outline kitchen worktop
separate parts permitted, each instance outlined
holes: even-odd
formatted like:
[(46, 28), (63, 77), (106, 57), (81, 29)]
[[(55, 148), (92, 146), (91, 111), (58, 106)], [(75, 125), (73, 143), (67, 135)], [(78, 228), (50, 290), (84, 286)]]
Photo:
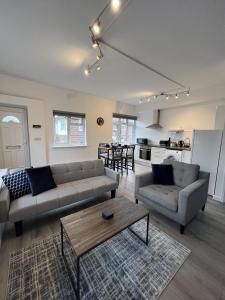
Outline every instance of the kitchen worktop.
[(184, 147), (174, 146), (176, 147), (169, 146), (153, 145), (137, 145), (141, 147), (141, 148), (148, 149), (149, 149), (153, 147), (163, 148), (165, 149), (172, 150), (185, 151), (183, 150), (190, 151), (191, 151), (191, 148), (190, 147), (186, 148), (188, 147)]

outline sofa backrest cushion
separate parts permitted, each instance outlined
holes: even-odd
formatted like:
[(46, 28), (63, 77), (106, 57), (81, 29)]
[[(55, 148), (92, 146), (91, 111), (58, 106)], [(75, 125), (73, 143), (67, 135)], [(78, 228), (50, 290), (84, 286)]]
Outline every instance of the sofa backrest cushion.
[(51, 165), (52, 174), (56, 184), (61, 184), (72, 181), (79, 180), (91, 177), (100, 176), (104, 175), (104, 168), (103, 161), (100, 159), (96, 160), (79, 162), (76, 162), (60, 164)]
[(178, 187), (182, 187), (183, 188), (189, 185), (199, 179), (199, 176), (200, 166), (195, 164), (190, 164), (176, 161), (168, 160), (170, 159), (166, 159), (162, 162), (165, 164), (172, 164), (173, 168), (174, 182)]

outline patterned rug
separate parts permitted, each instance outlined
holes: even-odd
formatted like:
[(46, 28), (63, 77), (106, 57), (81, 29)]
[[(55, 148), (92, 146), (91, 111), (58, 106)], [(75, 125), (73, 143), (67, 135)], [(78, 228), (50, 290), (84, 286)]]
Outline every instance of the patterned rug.
[[(149, 233), (150, 242), (148, 247), (142, 242), (130, 231), (126, 230), (104, 243), (85, 255), (81, 259), (81, 299), (90, 300), (128, 300), (157, 299), (182, 265), (189, 255), (191, 251), (169, 236), (150, 224)], [(58, 299), (63, 300), (76, 299), (68, 274), (67, 268), (61, 255), (60, 240), (60, 234), (57, 233), (44, 240), (37, 241), (32, 245), (14, 252), (10, 256), (8, 281), (7, 290), (7, 300), (41, 299), (42, 300)], [(67, 242), (65, 249), (65, 253), (75, 281), (75, 266), (76, 260)], [(143, 220), (132, 226), (144, 239), (146, 232), (146, 222)]]

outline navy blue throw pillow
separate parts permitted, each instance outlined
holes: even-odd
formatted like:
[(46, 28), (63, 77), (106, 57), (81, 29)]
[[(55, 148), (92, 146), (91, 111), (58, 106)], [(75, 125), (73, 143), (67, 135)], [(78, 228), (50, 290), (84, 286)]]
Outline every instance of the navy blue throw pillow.
[(32, 168), (26, 169), (27, 174), (32, 194), (32, 196), (38, 195), (39, 194), (45, 191), (55, 188), (56, 186), (55, 182), (53, 178), (50, 166), (46, 166), (44, 167)]
[(152, 164), (153, 179), (153, 183), (155, 184), (168, 185), (174, 185), (173, 170), (173, 169), (172, 165), (160, 164)]
[(14, 200), (23, 196), (27, 194), (31, 193), (30, 186), (28, 181), (27, 174), (25, 170), (15, 171), (14, 173), (2, 176), (2, 179), (4, 183), (8, 189), (10, 194), (10, 200)]

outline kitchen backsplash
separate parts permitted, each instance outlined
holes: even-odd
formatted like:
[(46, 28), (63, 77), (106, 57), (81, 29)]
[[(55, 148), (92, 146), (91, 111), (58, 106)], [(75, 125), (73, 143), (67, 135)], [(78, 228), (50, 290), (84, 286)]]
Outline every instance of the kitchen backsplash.
[(177, 142), (180, 140), (184, 140), (187, 138), (189, 138), (191, 143), (192, 143), (192, 137), (193, 131), (186, 131), (179, 133), (169, 132), (166, 130), (162, 128), (147, 128), (139, 127), (137, 123), (136, 132), (136, 138), (147, 138), (149, 144), (159, 144), (159, 141), (162, 140), (168, 140), (170, 137), (172, 142)]

